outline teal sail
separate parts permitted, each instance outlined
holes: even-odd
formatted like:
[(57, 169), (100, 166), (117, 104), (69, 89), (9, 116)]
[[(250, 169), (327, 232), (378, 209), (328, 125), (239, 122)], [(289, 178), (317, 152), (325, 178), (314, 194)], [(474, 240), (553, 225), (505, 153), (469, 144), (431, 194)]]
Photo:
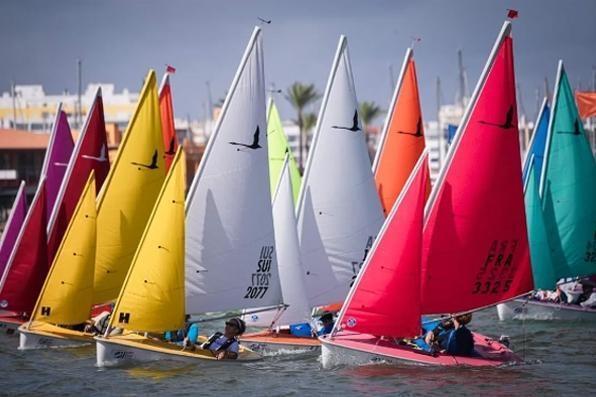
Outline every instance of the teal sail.
[(543, 204), (546, 228), (555, 268), (559, 277), (570, 277), (590, 275), (596, 273), (596, 165), (575, 104), (573, 93), (561, 61), (560, 60), (553, 101), (552, 116), (550, 121), (540, 187), (540, 194)]
[(552, 289), (558, 279), (551, 256), (551, 250), (548, 242), (547, 233), (544, 221), (542, 206), (539, 194), (539, 166), (536, 159), (533, 155), (527, 162), (528, 168), (528, 175), (524, 194), (527, 226), (533, 277), (535, 289)]

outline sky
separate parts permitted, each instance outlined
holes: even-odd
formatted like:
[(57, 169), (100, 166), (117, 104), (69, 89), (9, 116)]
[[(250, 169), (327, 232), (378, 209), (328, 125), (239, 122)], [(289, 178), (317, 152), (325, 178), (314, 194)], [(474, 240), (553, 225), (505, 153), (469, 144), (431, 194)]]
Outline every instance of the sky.
[[(441, 79), (442, 103), (453, 103), (457, 88), (457, 50), (462, 48), (469, 87), (472, 91), (505, 18), (507, 8), (517, 9), (520, 17), (513, 22), (515, 65), (523, 106), (528, 117), (534, 119), (537, 109), (537, 89), (543, 97), (546, 77), (552, 92), (558, 60), (563, 58), (572, 86), (586, 88), (591, 87), (596, 63), (596, 0), (515, 0), (503, 1), (453, 0), (449, 1), (347, 0), (257, 0), (253, 1), (233, 0), (102, 0), (1, 0), (0, 8), (0, 92), (9, 91), (10, 84), (43, 84), (46, 93), (77, 92), (77, 58), (83, 61), (83, 85), (98, 82), (115, 84), (118, 92), (125, 88), (138, 92), (148, 69), (155, 68), (161, 77), (167, 63), (178, 69), (172, 79), (176, 117), (204, 118), (207, 101), (207, 81), (211, 88), (213, 100), (223, 98), (231, 82), (251, 33), (259, 17), (273, 21), (264, 27), (265, 74), (268, 86), (272, 84), (284, 90), (294, 82), (313, 83), (323, 94), (340, 34), (347, 35), (358, 100), (374, 102), (386, 110), (392, 93), (390, 67), (397, 78), (406, 49), (415, 37), (421, 38), (414, 48), (424, 119), (435, 120), (437, 106), (436, 79)], [(277, 100), (283, 119), (295, 118), (295, 114), (288, 102), (280, 96)]]

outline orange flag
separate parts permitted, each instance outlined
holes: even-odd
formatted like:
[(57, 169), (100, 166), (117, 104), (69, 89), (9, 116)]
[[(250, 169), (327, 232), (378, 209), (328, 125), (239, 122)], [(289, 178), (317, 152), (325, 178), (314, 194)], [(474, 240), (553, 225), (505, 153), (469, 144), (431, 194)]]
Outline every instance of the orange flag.
[(596, 91), (590, 92), (587, 91), (585, 92), (576, 91), (575, 95), (579, 113), (580, 117), (584, 119), (590, 117), (596, 116)]
[(169, 78), (169, 73), (166, 73), (162, 81), (159, 93), (159, 102), (163, 135), (165, 152), (166, 173), (169, 169), (172, 161), (177, 149), (178, 145), (175, 129), (172, 96)]
[[(412, 51), (410, 48), (406, 54), (400, 81), (397, 85), (390, 111), (390, 116), (384, 127), (373, 167), (377, 189), (381, 200), (385, 216), (387, 216), (425, 147), (423, 124), (419, 96), (415, 65)], [(430, 180), (428, 178), (426, 198), (430, 190)]]

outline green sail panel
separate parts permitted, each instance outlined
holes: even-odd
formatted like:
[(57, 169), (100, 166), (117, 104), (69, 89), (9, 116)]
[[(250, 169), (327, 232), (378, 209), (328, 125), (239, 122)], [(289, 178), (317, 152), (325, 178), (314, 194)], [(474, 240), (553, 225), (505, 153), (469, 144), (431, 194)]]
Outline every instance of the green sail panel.
[(286, 153), (289, 152), (289, 168), (292, 186), (293, 195), (295, 204), (297, 202), (301, 181), (301, 176), (296, 162), (291, 150), (289, 148), (287, 138), (283, 130), (282, 122), (278, 111), (273, 99), (269, 99), (269, 103), (267, 119), (268, 127), (267, 125), (269, 166), (271, 193), (273, 196), (280, 177)]
[(552, 258), (559, 277), (571, 277), (588, 275), (596, 273), (596, 165), (575, 104), (572, 90), (561, 61), (559, 67), (558, 84), (556, 88), (551, 123), (545, 156), (546, 163), (544, 167), (540, 186), (548, 238), (553, 254)]
[(539, 194), (539, 178), (536, 165), (533, 156), (532, 157), (528, 173), (527, 184), (524, 196), (525, 200), (526, 218), (533, 276), (535, 289), (554, 289), (555, 284), (558, 279), (551, 256), (551, 250), (548, 241), (547, 233), (543, 215), (542, 204)]

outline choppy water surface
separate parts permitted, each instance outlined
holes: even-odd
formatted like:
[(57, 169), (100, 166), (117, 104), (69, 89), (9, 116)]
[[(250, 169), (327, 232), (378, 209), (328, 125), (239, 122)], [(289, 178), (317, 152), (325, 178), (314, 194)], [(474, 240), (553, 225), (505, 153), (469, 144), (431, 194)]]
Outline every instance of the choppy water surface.
[[(247, 364), (220, 363), (209, 366), (191, 365), (165, 361), (126, 368), (110, 369), (95, 368), (95, 350), (92, 346), (74, 349), (59, 349), (22, 352), (17, 351), (18, 338), (0, 335), (0, 395), (141, 395), (270, 395), (288, 396), (323, 395), (408, 395), (451, 396), (469, 395), (508, 396), (515, 395), (534, 396), (587, 394), (596, 391), (596, 323), (514, 322), (499, 323), (495, 309), (476, 314), (471, 328), (490, 336), (509, 335), (515, 351), (526, 358), (527, 364), (512, 367), (483, 369), (422, 367), (410, 365), (392, 366), (381, 364), (354, 367), (346, 366), (330, 370), (322, 370), (317, 354), (310, 353), (268, 356), (263, 361)], [(224, 326), (222, 321), (205, 327), (205, 333)]]

